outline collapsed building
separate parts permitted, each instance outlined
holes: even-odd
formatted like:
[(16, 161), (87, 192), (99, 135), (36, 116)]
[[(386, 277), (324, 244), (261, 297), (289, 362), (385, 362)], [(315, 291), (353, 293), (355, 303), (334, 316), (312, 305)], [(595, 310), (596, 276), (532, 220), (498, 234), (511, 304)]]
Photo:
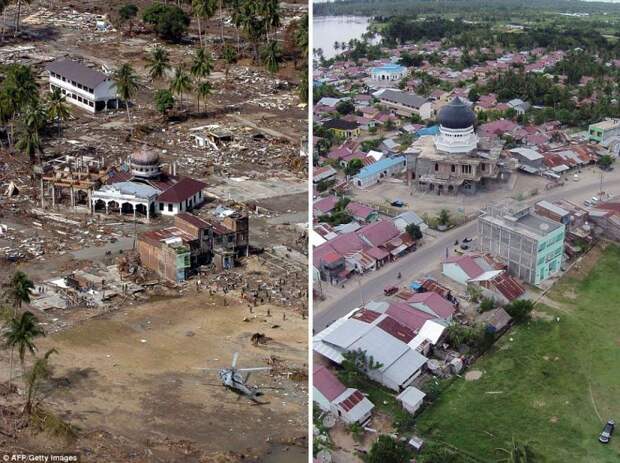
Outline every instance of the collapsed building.
[(247, 214), (235, 213), (225, 218), (220, 222), (208, 221), (186, 212), (175, 215), (174, 225), (140, 234), (137, 241), (137, 249), (142, 265), (157, 274), (160, 278), (174, 282), (180, 282), (199, 272), (203, 266), (211, 266), (218, 270), (230, 269), (237, 263), (239, 258), (247, 256), (249, 252), (249, 222)]
[(49, 162), (39, 169), (42, 207), (48, 202), (53, 208), (68, 197), (70, 207), (82, 206), (89, 208), (92, 213), (119, 214), (131, 214), (134, 218), (143, 217), (148, 220), (155, 215), (174, 215), (189, 211), (202, 204), (206, 198), (203, 192), (207, 185), (203, 182), (190, 177), (176, 175), (174, 164), (168, 173), (162, 169), (159, 156), (155, 151), (143, 146), (132, 153), (128, 162), (117, 167), (105, 167), (103, 160), (93, 156), (66, 156)]

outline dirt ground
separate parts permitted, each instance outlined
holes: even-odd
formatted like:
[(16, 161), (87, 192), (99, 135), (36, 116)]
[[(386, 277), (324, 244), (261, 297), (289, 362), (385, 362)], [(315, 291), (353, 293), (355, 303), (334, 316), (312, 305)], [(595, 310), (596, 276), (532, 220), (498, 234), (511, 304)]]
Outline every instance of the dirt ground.
[[(282, 317), (285, 309), (274, 306), (258, 306), (251, 315), (248, 307), (233, 299), (202, 292), (182, 299), (168, 299), (114, 312), (45, 338), (38, 344), (42, 353), (53, 346), (60, 353), (53, 357), (55, 387), (50, 390), (44, 402), (51, 405), (56, 413), (79, 428), (119, 436), (139, 447), (149, 450), (162, 461), (179, 461), (179, 449), (161, 443), (185, 442), (192, 450), (186, 461), (198, 461), (206, 455), (220, 454), (264, 462), (260, 456), (272, 451), (284, 453), (283, 447), (293, 443), (304, 445), (307, 426), (307, 390), (305, 373), (296, 379), (294, 373), (307, 367), (307, 322), (289, 310), (285, 321)], [(199, 368), (216, 368), (229, 366), (233, 352), (240, 352), (240, 367), (265, 366), (270, 356), (277, 356), (282, 367), (267, 373), (253, 373), (249, 382), (264, 388), (266, 405), (254, 405), (244, 398), (239, 399), (220, 385), (215, 374), (202, 372)], [(254, 348), (249, 339), (254, 332), (264, 333), (272, 339), (265, 345)], [(29, 448), (50, 448), (49, 439), (28, 436)], [(93, 437), (79, 438), (75, 446), (80, 449), (94, 449)], [(87, 457), (86, 461), (103, 461)], [(59, 450), (68, 450), (57, 444)]]

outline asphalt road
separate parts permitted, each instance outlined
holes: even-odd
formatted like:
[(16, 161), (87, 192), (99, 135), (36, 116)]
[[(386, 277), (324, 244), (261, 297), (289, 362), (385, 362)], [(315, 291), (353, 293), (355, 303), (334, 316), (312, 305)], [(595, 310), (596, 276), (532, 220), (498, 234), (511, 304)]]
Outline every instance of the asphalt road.
[[(383, 289), (390, 284), (396, 284), (411, 281), (437, 268), (446, 252), (446, 248), (453, 248), (455, 240), (461, 240), (466, 237), (476, 238), (477, 232), (477, 221), (472, 221), (462, 226), (444, 233), (439, 233), (436, 239), (424, 245), (414, 252), (370, 274), (354, 278), (354, 281), (349, 281), (344, 289), (338, 288), (334, 289), (335, 294), (325, 301), (315, 305), (313, 320), (313, 329), (315, 333), (319, 332), (337, 319), (345, 315), (353, 309), (369, 301), (380, 299), (383, 295)], [(566, 199), (578, 203), (595, 195), (600, 191), (600, 179), (583, 179), (578, 182), (571, 182), (562, 187), (545, 192), (526, 201), (531, 204), (543, 199), (551, 201), (561, 199)], [(609, 194), (620, 194), (620, 169), (616, 169), (610, 173), (606, 173), (602, 189)], [(402, 276), (400, 281), (396, 278), (399, 272)]]

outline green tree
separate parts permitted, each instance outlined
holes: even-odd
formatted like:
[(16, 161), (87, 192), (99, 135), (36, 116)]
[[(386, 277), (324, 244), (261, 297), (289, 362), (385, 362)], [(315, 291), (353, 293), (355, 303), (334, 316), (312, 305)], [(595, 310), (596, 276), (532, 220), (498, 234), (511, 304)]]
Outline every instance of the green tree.
[(228, 78), (231, 65), (237, 62), (238, 56), (237, 58), (237, 53), (233, 47), (228, 44), (223, 48), (222, 57), (226, 64), (225, 69), (225, 74), (226, 78)]
[(149, 76), (153, 81), (159, 80), (163, 78), (170, 67), (170, 60), (168, 51), (164, 48), (157, 45), (146, 59)]
[(423, 235), (421, 230), (419, 226), (415, 224), (410, 224), (406, 226), (406, 231), (413, 240), (418, 240), (422, 239)]
[(352, 113), (355, 111), (355, 107), (351, 100), (346, 99), (348, 100), (343, 100), (337, 103), (336, 106), (336, 110), (342, 115), (347, 115)]
[(161, 113), (164, 118), (167, 116), (169, 110), (173, 108), (175, 100), (170, 90), (166, 89), (161, 89), (156, 92), (154, 96), (155, 106), (157, 110)]
[(281, 50), (279, 45), (277, 41), (271, 40), (264, 48), (262, 54), (263, 59), (263, 63), (268, 71), (272, 74), (278, 73), (279, 69), (279, 64), (281, 60)]
[(58, 88), (54, 88), (48, 98), (47, 105), (47, 114), (49, 119), (56, 122), (58, 131), (58, 136), (61, 136), (62, 132), (62, 122), (66, 120), (70, 117), (70, 112), (68, 104), (66, 102), (66, 98)]
[(450, 214), (448, 210), (444, 208), (445, 209), (441, 209), (439, 213), (437, 218), (438, 222), (438, 224), (443, 226), (447, 226), (451, 223), (451, 219)]
[(480, 303), (480, 311), (482, 312), (486, 312), (494, 309), (496, 304), (495, 305), (495, 301), (491, 298), (484, 297)]
[(193, 58), (190, 70), (191, 75), (195, 78), (199, 80), (209, 76), (213, 70), (213, 61), (211, 57), (204, 48), (200, 48), (196, 50)]
[(34, 339), (41, 336), (45, 336), (43, 329), (38, 325), (38, 320), (32, 312), (26, 311), (19, 317), (15, 317), (9, 320), (3, 334), (6, 348), (10, 348), (10, 369), (9, 386), (13, 377), (13, 358), (15, 349), (17, 349), (23, 372), (24, 369), (25, 357), (27, 350), (33, 355), (36, 351), (36, 346), (34, 343)]
[(201, 98), (205, 103), (205, 113), (206, 111), (206, 102), (208, 98), (212, 93), (213, 89), (211, 83), (207, 81), (203, 81), (198, 84), (196, 88), (197, 101), (198, 105), (198, 111), (200, 111), (200, 104)]
[(197, 20), (198, 24), (199, 34), (199, 40), (202, 48), (204, 44), (202, 29), (202, 21), (212, 18), (215, 14), (216, 8), (216, 2), (213, 0), (192, 0), (191, 3), (192, 7), (192, 11)]
[(131, 101), (135, 95), (138, 89), (138, 77), (133, 68), (130, 64), (125, 63), (113, 73), (113, 81), (117, 94), (125, 103), (129, 126), (131, 135), (133, 135), (133, 130), (130, 113), (130, 109)]
[(411, 451), (407, 448), (406, 443), (395, 439), (388, 435), (384, 434), (379, 436), (370, 449), (366, 462), (371, 463), (403, 463), (407, 462), (411, 459), (412, 455)]
[(343, 360), (341, 364), (342, 372), (346, 384), (355, 384), (360, 379), (362, 375), (366, 375), (370, 371), (382, 368), (382, 364), (374, 360), (373, 356), (368, 356), (365, 351), (361, 349), (357, 349), (343, 353)]
[(144, 9), (143, 16), (143, 22), (153, 25), (154, 29), (158, 36), (165, 40), (172, 42), (179, 42), (186, 32), (190, 22), (190, 17), (178, 6), (156, 3)]
[(51, 368), (49, 364), (49, 358), (52, 354), (56, 354), (59, 352), (54, 348), (46, 352), (43, 357), (36, 359), (31, 369), (25, 374), (26, 390), (26, 400), (24, 408), (24, 413), (28, 415), (32, 412), (33, 404), (35, 401), (41, 385), (51, 377)]
[(22, 307), (23, 303), (30, 303), (30, 296), (31, 292), (34, 288), (34, 284), (23, 271), (16, 271), (13, 275), (7, 285), (5, 285), (6, 289), (4, 294), (14, 307), (14, 316), (16, 316), (17, 310)]
[(517, 299), (508, 304), (504, 307), (506, 311), (516, 322), (520, 323), (528, 320), (531, 312), (534, 308), (534, 304), (531, 300), (525, 299)]
[(612, 166), (615, 161), (615, 158), (610, 155), (606, 154), (603, 155), (598, 158), (598, 164), (602, 169), (607, 170)]
[(122, 24), (127, 23), (129, 24), (129, 32), (130, 37), (132, 35), (133, 25), (133, 21), (137, 15), (138, 11), (138, 7), (133, 4), (125, 4), (118, 10), (118, 14)]
[(172, 93), (179, 96), (181, 108), (183, 108), (183, 93), (192, 90), (192, 81), (190, 76), (181, 65), (175, 69), (175, 73), (172, 80), (170, 84), (170, 89)]
[(348, 176), (355, 176), (363, 167), (363, 162), (359, 159), (356, 158), (349, 161), (345, 169), (345, 174)]
[(16, 37), (20, 30), (20, 27), (21, 13), (23, 1), (24, 2), (28, 4), (31, 4), (32, 0), (17, 0), (17, 10), (15, 20), (15, 25), (14, 34)]

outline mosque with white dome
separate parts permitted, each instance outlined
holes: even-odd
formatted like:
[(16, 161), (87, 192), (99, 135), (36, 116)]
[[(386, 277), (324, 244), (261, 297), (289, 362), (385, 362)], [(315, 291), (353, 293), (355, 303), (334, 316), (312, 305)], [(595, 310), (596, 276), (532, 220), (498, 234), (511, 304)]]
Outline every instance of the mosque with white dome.
[(474, 193), (492, 181), (501, 177), (499, 159), (502, 148), (501, 142), (493, 139), (480, 139), (475, 131), (475, 115), (471, 108), (457, 97), (439, 111), (437, 121), (439, 126), (437, 135), (420, 137), (407, 151), (408, 179), (418, 191), (432, 192), (438, 194)]
[(91, 194), (91, 206), (93, 211), (98, 212), (124, 214), (131, 214), (135, 217), (140, 216), (150, 219), (153, 215), (174, 215), (191, 210), (202, 203), (205, 198), (203, 192), (207, 185), (203, 182), (189, 177), (177, 176), (173, 168), (171, 172), (162, 171), (159, 155), (153, 150), (143, 146), (132, 153), (125, 169), (119, 169), (112, 172), (103, 186)]

